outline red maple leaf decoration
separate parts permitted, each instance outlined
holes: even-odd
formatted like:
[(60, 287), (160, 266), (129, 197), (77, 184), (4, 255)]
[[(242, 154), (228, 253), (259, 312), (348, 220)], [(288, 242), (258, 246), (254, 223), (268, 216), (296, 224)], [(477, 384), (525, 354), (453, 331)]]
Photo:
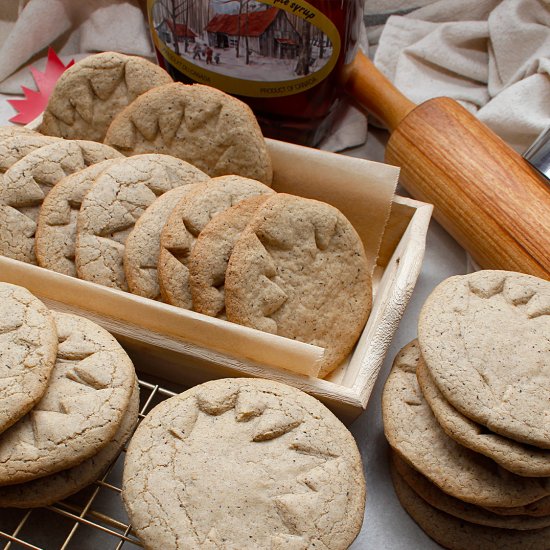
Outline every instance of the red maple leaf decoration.
[(52, 48), (49, 48), (45, 71), (43, 73), (31, 66), (30, 69), (37, 87), (38, 91), (21, 86), (26, 99), (7, 100), (18, 113), (18, 114), (11, 118), (10, 122), (26, 124), (34, 120), (45, 110), (48, 100), (57, 81), (63, 72), (74, 64), (74, 60), (72, 60), (65, 66)]

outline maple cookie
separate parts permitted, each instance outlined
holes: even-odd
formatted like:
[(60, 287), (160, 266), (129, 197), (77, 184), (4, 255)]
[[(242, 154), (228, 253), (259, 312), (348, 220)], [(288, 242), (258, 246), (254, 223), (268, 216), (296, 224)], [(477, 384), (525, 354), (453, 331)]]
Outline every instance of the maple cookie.
[(88, 281), (123, 290), (128, 290), (123, 264), (125, 241), (138, 219), (149, 205), (159, 196), (169, 190), (184, 185), (189, 185), (203, 180), (208, 177), (198, 169), (188, 163), (167, 155), (151, 154), (127, 158), (111, 166), (100, 175), (84, 198), (77, 219), (77, 233), (75, 251), (75, 261), (78, 277)]
[(170, 215), (161, 233), (161, 244), (158, 267), (158, 272), (161, 294), (165, 302), (187, 309), (192, 309), (192, 298), (189, 280), (189, 264), (190, 254), (199, 235), (213, 217), (250, 197), (275, 193), (271, 188), (257, 181), (239, 176), (223, 176), (212, 179), (181, 199)]
[(45, 305), (24, 288), (6, 283), (0, 283), (0, 398), (2, 405), (0, 417), (0, 433), (5, 430), (28, 412), (41, 398), (44, 393), (55, 363), (58, 338), (54, 321)]
[(550, 528), (527, 530), (504, 529), (474, 524), (455, 517), (439, 510), (430, 505), (413, 491), (393, 467), (391, 471), (393, 484), (397, 495), (403, 507), (412, 518), (424, 531), (429, 536), (444, 547), (451, 550), (547, 550), (550, 533)]
[(261, 130), (251, 109), (244, 103), (216, 89), (199, 84), (189, 85), (174, 83), (151, 90), (134, 101), (113, 120), (104, 141), (127, 155), (156, 152), (169, 154), (192, 163), (211, 176), (236, 174), (258, 180), (270, 186), (272, 179), (271, 161)]
[(245, 200), (214, 217), (200, 233), (191, 252), (189, 260), (189, 278), (193, 307), (195, 311), (212, 316), (225, 316), (225, 299), (224, 284), (227, 265), (235, 243), (259, 207), (267, 199), (269, 195), (260, 195)]
[(235, 245), (227, 269), (225, 283), (226, 314), (230, 321), (326, 348), (319, 376), (323, 377), (336, 368), (350, 352), (362, 330), (369, 315), (372, 299), (371, 279), (362, 242), (352, 225), (339, 210), (326, 203), (285, 194), (277, 194), (267, 200), (260, 208)]
[(297, 389), (275, 382), (257, 379), (223, 379), (200, 385), (161, 403), (142, 421), (130, 443), (125, 460), (122, 496), (134, 530), (146, 548), (181, 549), (205, 547), (251, 549), (298, 549), (328, 548), (336, 550), (349, 548), (362, 526), (365, 498), (365, 485), (360, 456), (355, 441), (344, 425), (320, 402)]
[(418, 341), (413, 341), (400, 351), (395, 360), (383, 391), (382, 404), (384, 431), (389, 444), (398, 455), (446, 493), (460, 500), (485, 507), (508, 507), (525, 505), (550, 495), (550, 479), (521, 477), (500, 468), (493, 461), (458, 444), (445, 433), (433, 415), (421, 392), (416, 375), (416, 370), (420, 356)]
[(115, 115), (140, 95), (154, 87), (172, 82), (171, 77), (161, 68), (145, 59), (114, 52), (105, 52), (87, 57), (66, 70), (58, 80), (48, 102), (39, 131), (44, 134), (73, 139), (85, 139), (102, 142), (109, 126)]
[(393, 467), (415, 493), (432, 506), (455, 517), (477, 524), (508, 529), (524, 530), (537, 529), (550, 526), (550, 515), (536, 517), (524, 515), (513, 515), (505, 516), (493, 513), (481, 507), (467, 503), (446, 494), (424, 476), (412, 468), (392, 452), (391, 460)]
[(0, 181), (0, 254), (15, 259), (36, 265), (35, 242), (36, 224), (40, 208), (45, 198), (53, 186), (64, 177), (97, 162), (110, 158), (121, 156), (114, 149), (102, 144), (86, 141), (73, 141), (59, 140), (54, 143), (42, 147), (28, 154), (9, 168)]
[(41, 399), (28, 414), (0, 436), (0, 485), (9, 485), (25, 482), (75, 466), (94, 455), (112, 440), (128, 407), (135, 379), (133, 364), (118, 342), (103, 328), (82, 317), (52, 312), (57, 327), (58, 339), (57, 359), (46, 391)]
[[(145, 211), (137, 221), (126, 241), (123, 262), (127, 282), (130, 292), (148, 298), (157, 300), (161, 299), (157, 268), (160, 251), (160, 244), (161, 232), (169, 216), (181, 198), (195, 189), (197, 185), (192, 185), (181, 186), (171, 190), (158, 197)], [(205, 180), (209, 178), (205, 174)]]
[(546, 516), (550, 516), (550, 496), (548, 496), (523, 506), (511, 507), (484, 507), (488, 510), (496, 514), (503, 515), (523, 515), (539, 517)]
[(99, 479), (117, 457), (137, 426), (139, 407), (139, 386), (136, 379), (128, 408), (114, 437), (96, 454), (76, 466), (42, 477), (23, 483), (2, 487), (0, 491), (0, 507), (7, 507), (26, 508), (47, 506), (70, 496)]
[(519, 475), (534, 477), (550, 477), (550, 450), (544, 450), (518, 442), (491, 432), (463, 415), (448, 403), (434, 383), (423, 359), (420, 358), (417, 369), (417, 378), (424, 396), (438, 422), (448, 435), (460, 444), (486, 456), (492, 459), (506, 469)]
[(25, 156), (33, 151), (42, 147), (59, 141), (59, 138), (45, 136), (37, 132), (28, 130), (27, 132), (13, 132), (6, 131), (4, 135), (0, 135), (0, 172), (5, 172), (16, 162), (20, 160)]
[(447, 401), (464, 415), (495, 432), (515, 440), (550, 450), (550, 345), (548, 337), (550, 333), (550, 282), (528, 275), (503, 271), (481, 271), (464, 276), (453, 277), (440, 284), (427, 299), (420, 313), (418, 332), (422, 355), (435, 383)]
[(76, 277), (75, 254), (77, 216), (84, 197), (91, 188), (98, 176), (109, 167), (119, 161), (115, 158), (97, 163), (63, 178), (55, 185), (45, 198), (39, 212), (35, 237), (35, 251), (38, 264), (42, 267), (71, 276)]

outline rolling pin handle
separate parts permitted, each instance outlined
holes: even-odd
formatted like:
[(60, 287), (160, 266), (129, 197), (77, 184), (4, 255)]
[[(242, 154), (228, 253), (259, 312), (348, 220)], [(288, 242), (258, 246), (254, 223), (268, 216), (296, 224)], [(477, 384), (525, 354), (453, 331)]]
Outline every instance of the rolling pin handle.
[(400, 123), (416, 105), (395, 88), (391, 83), (360, 50), (350, 67), (346, 76), (346, 90), (353, 97), (366, 109), (386, 125), (390, 132), (394, 131)]

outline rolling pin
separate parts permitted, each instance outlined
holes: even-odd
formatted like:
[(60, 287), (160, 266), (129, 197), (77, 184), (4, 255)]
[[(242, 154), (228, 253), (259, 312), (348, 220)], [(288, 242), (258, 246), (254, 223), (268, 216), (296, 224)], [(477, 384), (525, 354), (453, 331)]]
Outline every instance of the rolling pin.
[(396, 89), (393, 84), (360, 52), (348, 71), (346, 89), (364, 107), (386, 125), (391, 133), (385, 152), (385, 162), (401, 167), (400, 182), (414, 198), (434, 204), (434, 217), (470, 254), (476, 263), (484, 269), (501, 269), (526, 273), (550, 280), (550, 188), (536, 170), (489, 129), (454, 100), (444, 97), (434, 98), (417, 106)]

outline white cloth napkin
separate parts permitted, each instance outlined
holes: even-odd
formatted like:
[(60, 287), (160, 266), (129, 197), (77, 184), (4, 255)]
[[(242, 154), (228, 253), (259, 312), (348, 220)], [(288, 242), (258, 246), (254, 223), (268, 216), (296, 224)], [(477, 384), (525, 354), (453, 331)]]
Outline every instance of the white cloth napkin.
[[(35, 87), (27, 65), (32, 63), (39, 71), (44, 69), (47, 46), (52, 45), (65, 64), (71, 59), (79, 60), (94, 52), (112, 50), (124, 53), (143, 56), (153, 60), (154, 56), (146, 21), (138, 0), (0, 0), (0, 94), (21, 94), (21, 86)], [(366, 140), (367, 124), (365, 116), (351, 105), (337, 123), (331, 134), (320, 146), (325, 149), (334, 151), (341, 150), (361, 144)], [(15, 114), (9, 104), (2, 104), (0, 112), (11, 111), (10, 117)]]
[(388, 19), (380, 38), (374, 62), (404, 94), (417, 103), (439, 96), (448, 96), (456, 99), (521, 154), (550, 123), (550, 0), (441, 0), (401, 16), (393, 16)]

